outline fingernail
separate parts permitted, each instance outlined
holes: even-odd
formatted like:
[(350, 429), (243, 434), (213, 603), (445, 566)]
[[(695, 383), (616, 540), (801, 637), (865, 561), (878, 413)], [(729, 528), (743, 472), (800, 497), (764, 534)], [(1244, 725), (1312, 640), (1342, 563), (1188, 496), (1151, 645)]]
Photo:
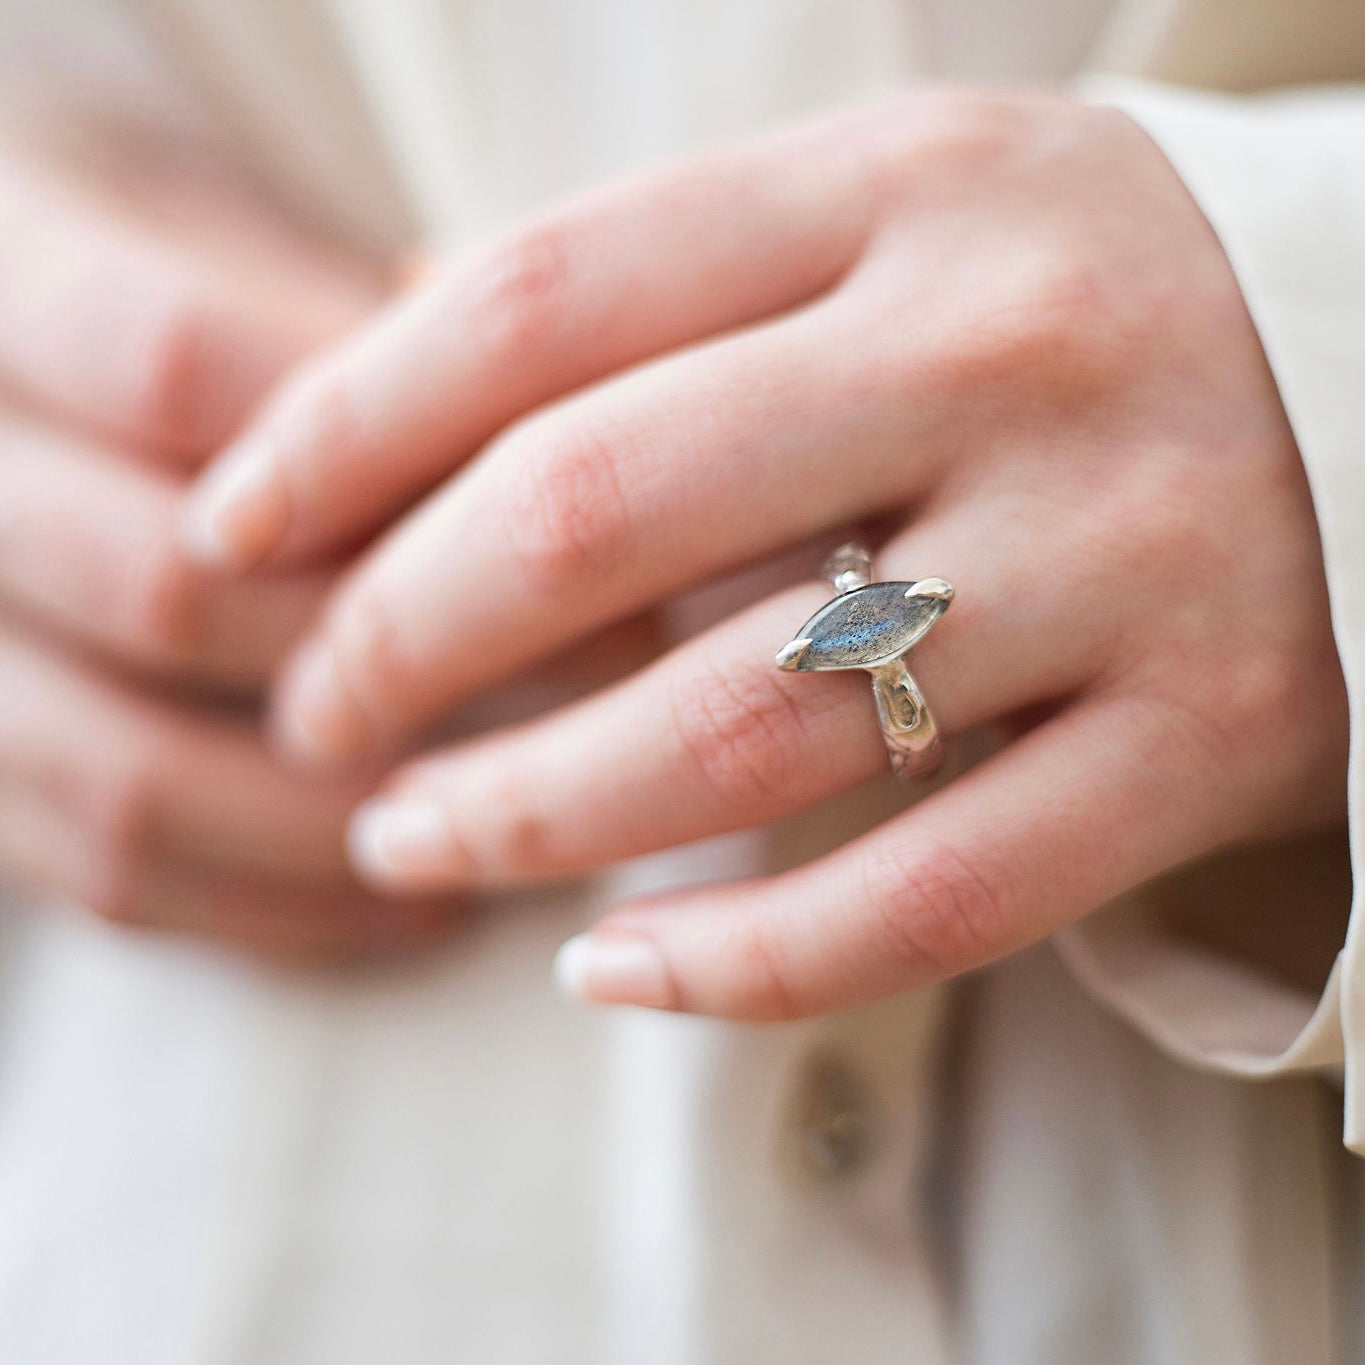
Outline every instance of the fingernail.
[(277, 546), (284, 533), (289, 509), (276, 463), (268, 448), (261, 444), (248, 444), (228, 450), (190, 496), (180, 524), (180, 542), (188, 555), (211, 568), (245, 569), (267, 557)]
[(382, 888), (405, 888), (448, 886), (468, 879), (469, 861), (451, 829), (445, 808), (429, 798), (374, 799), (357, 808), (350, 821), (347, 836), (351, 861), (360, 877)]
[(674, 1007), (673, 991), (667, 967), (660, 952), (650, 940), (641, 936), (603, 933), (587, 933), (573, 937), (561, 946), (554, 961), (553, 977), (560, 991), (571, 999), (586, 1003), (623, 1004), (666, 1009)]
[(359, 757), (371, 747), (371, 737), (364, 717), (344, 687), (337, 672), (331, 650), (324, 640), (313, 640), (302, 646), (285, 672), (271, 717), (271, 732), (277, 744), (290, 757), (308, 766), (326, 766)]

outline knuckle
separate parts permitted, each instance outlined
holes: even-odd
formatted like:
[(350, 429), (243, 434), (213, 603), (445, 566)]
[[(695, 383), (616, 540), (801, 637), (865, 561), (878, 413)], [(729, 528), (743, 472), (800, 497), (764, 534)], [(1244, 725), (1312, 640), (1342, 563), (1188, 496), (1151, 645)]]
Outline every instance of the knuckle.
[(158, 797), (161, 786), (160, 762), (149, 745), (113, 764), (109, 771), (94, 780), (87, 791), (87, 813), (95, 846), (103, 850), (108, 860), (122, 866), (144, 857), (156, 840)]
[(1082, 257), (1062, 258), (1050, 247), (1035, 249), (1020, 247), (1010, 262), (1010, 278), (986, 292), (989, 308), (959, 319), (957, 343), (942, 350), (954, 387), (967, 391), (1024, 387), (1037, 400), (1073, 405), (1110, 388), (1118, 373), (1123, 350), (1114, 321), (1113, 289), (1098, 263)]
[[(1207, 764), (1229, 773), (1244, 770), (1249, 760), (1261, 767), (1274, 748), (1294, 739), (1294, 728), (1301, 711), (1299, 703), (1299, 679), (1274, 652), (1252, 641), (1249, 646), (1210, 649), (1193, 644), (1180, 652), (1184, 656), (1174, 671), (1181, 681), (1178, 688), (1167, 683), (1156, 692), (1165, 710), (1165, 734), (1175, 733), (1175, 741), (1185, 752), (1202, 755)], [(1161, 730), (1154, 730), (1153, 744), (1161, 744)], [(1259, 737), (1249, 745), (1248, 736)]]
[(582, 422), (544, 436), (530, 426), (516, 439), (527, 442), (525, 456), (509, 461), (510, 484), (507, 535), (511, 554), (528, 581), (537, 589), (556, 596), (576, 590), (585, 578), (608, 570), (627, 556), (632, 538), (631, 519), (618, 467), (623, 440), (603, 425)]
[(385, 733), (391, 719), (407, 711), (417, 698), (423, 663), (406, 642), (389, 595), (379, 583), (363, 580), (354, 585), (332, 615), (325, 634), (337, 673), (348, 694), (379, 734)]
[(914, 126), (913, 137), (918, 154), (940, 157), (950, 162), (955, 170), (984, 172), (1012, 158), (1029, 144), (1038, 111), (1047, 106), (1047, 100), (985, 89), (958, 89), (940, 92), (929, 101), (924, 117)]
[(925, 851), (896, 850), (869, 862), (865, 876), (868, 904), (880, 910), (880, 930), (883, 947), (911, 983), (919, 984), (951, 975), (990, 959), (1010, 918), (1010, 898), (996, 868), (985, 868), (943, 842)]
[(1114, 500), (1108, 520), (1120, 533), (1105, 538), (1121, 541), (1121, 550), (1135, 568), (1145, 565), (1149, 574), (1166, 565), (1179, 577), (1187, 576), (1196, 566), (1214, 568), (1209, 555), (1217, 549), (1207, 512), (1209, 499), (1195, 495), (1197, 480), (1188, 476), (1176, 479), (1169, 476), (1164, 458), (1147, 461), (1132, 459), (1121, 463), (1112, 493)]
[(1089, 341), (1097, 323), (1110, 313), (1110, 294), (1104, 272), (1097, 263), (1081, 255), (1061, 257), (1049, 249), (1026, 258), (1020, 294), (1010, 312), (1011, 336), (1018, 336), (1030, 359), (1040, 347), (1069, 346), (1080, 335)]
[(705, 787), (711, 800), (738, 814), (779, 804), (790, 783), (789, 755), (803, 752), (803, 720), (799, 706), (779, 679), (757, 671), (736, 677), (712, 665), (701, 665), (677, 689), (671, 702), (673, 731), (695, 774)]
[(470, 279), (468, 305), (471, 323), (511, 354), (543, 350), (548, 339), (554, 335), (567, 310), (567, 297), (572, 270), (572, 230), (559, 220), (539, 223), (515, 233), (496, 246)]
[(724, 948), (728, 979), (734, 983), (732, 997), (721, 1012), (727, 1017), (756, 1022), (790, 1022), (804, 1017), (812, 1011), (804, 1007), (780, 953), (761, 927), (755, 924), (744, 924), (737, 927)]
[(1059, 102), (1040, 94), (961, 88), (903, 94), (887, 118), (878, 110), (870, 111), (869, 140), (875, 152), (870, 173), (879, 179), (885, 203), (903, 203), (907, 186), (922, 185), (926, 177), (941, 178), (954, 185), (999, 173), (1029, 151), (1039, 126)]
[(126, 370), (123, 383), (129, 421), (139, 437), (156, 446), (197, 449), (218, 434), (211, 431), (206, 391), (213, 378), (209, 355), (213, 325), (207, 309), (179, 287), (165, 287), (140, 305), (140, 315), (128, 320), (124, 355)]
[(485, 771), (481, 799), (488, 808), (497, 812), (497, 818), (476, 847), (472, 841), (461, 845), (461, 850), (476, 867), (478, 875), (537, 876), (556, 871), (564, 865), (566, 848), (555, 822), (537, 799), (534, 773), (519, 763)]
[(365, 424), (357, 408), (356, 400), (363, 386), (353, 381), (344, 366), (331, 357), (323, 357), (301, 370), (281, 391), (267, 414), (272, 441), (277, 447), (281, 465), (288, 468), (295, 462), (290, 458), (297, 452), (325, 451), (333, 465), (353, 463), (357, 454), (368, 449), (364, 438)]
[(1197, 495), (1202, 483), (1190, 475), (1188, 458), (1171, 459), (1164, 450), (1125, 448), (1119, 444), (1106, 458), (1092, 460), (1076, 471), (1086, 498), (1087, 516), (1069, 520), (1064, 531), (1073, 559), (1092, 574), (1095, 581), (1131, 591), (1132, 584), (1141, 584), (1144, 592), (1132, 602), (1139, 615), (1159, 610), (1164, 616), (1185, 601), (1187, 610), (1203, 605), (1189, 601), (1188, 582), (1208, 576), (1218, 579), (1235, 566), (1227, 562), (1211, 534), (1206, 499)]
[(1321, 679), (1340, 677), (1339, 656), (1325, 649), (1315, 658), (1307, 647), (1295, 649), (1291, 655), (1255, 636), (1248, 644), (1236, 673), (1236, 685), (1233, 692), (1234, 714), (1241, 717), (1244, 730), (1297, 737), (1301, 727), (1311, 733), (1321, 717), (1321, 711), (1315, 717), (1304, 703), (1308, 697), (1330, 706), (1335, 691), (1330, 682), (1324, 687)]
[(201, 573), (182, 556), (168, 539), (155, 544), (130, 565), (122, 612), (125, 633), (137, 652), (184, 662), (192, 659), (202, 641), (207, 603), (207, 584)]

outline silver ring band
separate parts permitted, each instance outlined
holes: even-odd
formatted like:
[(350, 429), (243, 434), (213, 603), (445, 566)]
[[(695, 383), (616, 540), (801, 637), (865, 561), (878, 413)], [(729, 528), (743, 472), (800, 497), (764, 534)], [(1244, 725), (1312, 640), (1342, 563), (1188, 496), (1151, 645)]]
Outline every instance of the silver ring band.
[(825, 572), (838, 595), (807, 621), (776, 657), (777, 667), (795, 672), (862, 669), (871, 675), (883, 735), (894, 771), (903, 779), (931, 777), (943, 760), (943, 747), (930, 710), (906, 664), (906, 655), (943, 615), (954, 596), (954, 588), (940, 577), (912, 582), (873, 582), (871, 557), (865, 548), (852, 542), (840, 547), (828, 560)]

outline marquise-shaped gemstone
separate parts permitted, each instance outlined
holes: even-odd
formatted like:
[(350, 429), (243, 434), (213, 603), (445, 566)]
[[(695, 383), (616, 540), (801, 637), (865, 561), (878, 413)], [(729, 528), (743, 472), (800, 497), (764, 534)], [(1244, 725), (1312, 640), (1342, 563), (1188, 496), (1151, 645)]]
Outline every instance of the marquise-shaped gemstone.
[(902, 582), (878, 582), (837, 597), (811, 617), (793, 639), (810, 644), (792, 654), (784, 665), (794, 671), (815, 671), (874, 666), (895, 659), (909, 649), (933, 626), (947, 608), (948, 600), (940, 595), (907, 595), (913, 584)]

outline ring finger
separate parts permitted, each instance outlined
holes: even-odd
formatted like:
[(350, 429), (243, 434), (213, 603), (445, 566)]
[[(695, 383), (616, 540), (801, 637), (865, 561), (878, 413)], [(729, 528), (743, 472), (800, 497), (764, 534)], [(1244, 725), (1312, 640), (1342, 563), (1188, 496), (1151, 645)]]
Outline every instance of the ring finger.
[[(616, 687), (536, 721), (421, 760), (396, 774), (386, 791), (359, 811), (351, 826), (352, 859), (375, 884), (405, 890), (444, 885), (501, 885), (575, 872), (789, 815), (885, 771), (886, 755), (866, 677), (831, 673), (795, 675), (774, 668), (773, 653), (830, 593), (807, 584), (784, 591), (694, 640)], [(940, 572), (959, 588), (954, 607), (911, 661), (943, 731), (955, 733), (1081, 689), (1100, 669), (1111, 627), (1089, 633), (1076, 624), (1094, 616), (1084, 599), (1099, 588), (1076, 576), (1069, 591), (1059, 570), (1069, 552), (1061, 546), (1046, 560), (1032, 551), (1033, 525), (1013, 502), (1008, 518), (987, 505), (956, 505), (890, 543), (879, 560), (883, 576), (906, 579)]]

